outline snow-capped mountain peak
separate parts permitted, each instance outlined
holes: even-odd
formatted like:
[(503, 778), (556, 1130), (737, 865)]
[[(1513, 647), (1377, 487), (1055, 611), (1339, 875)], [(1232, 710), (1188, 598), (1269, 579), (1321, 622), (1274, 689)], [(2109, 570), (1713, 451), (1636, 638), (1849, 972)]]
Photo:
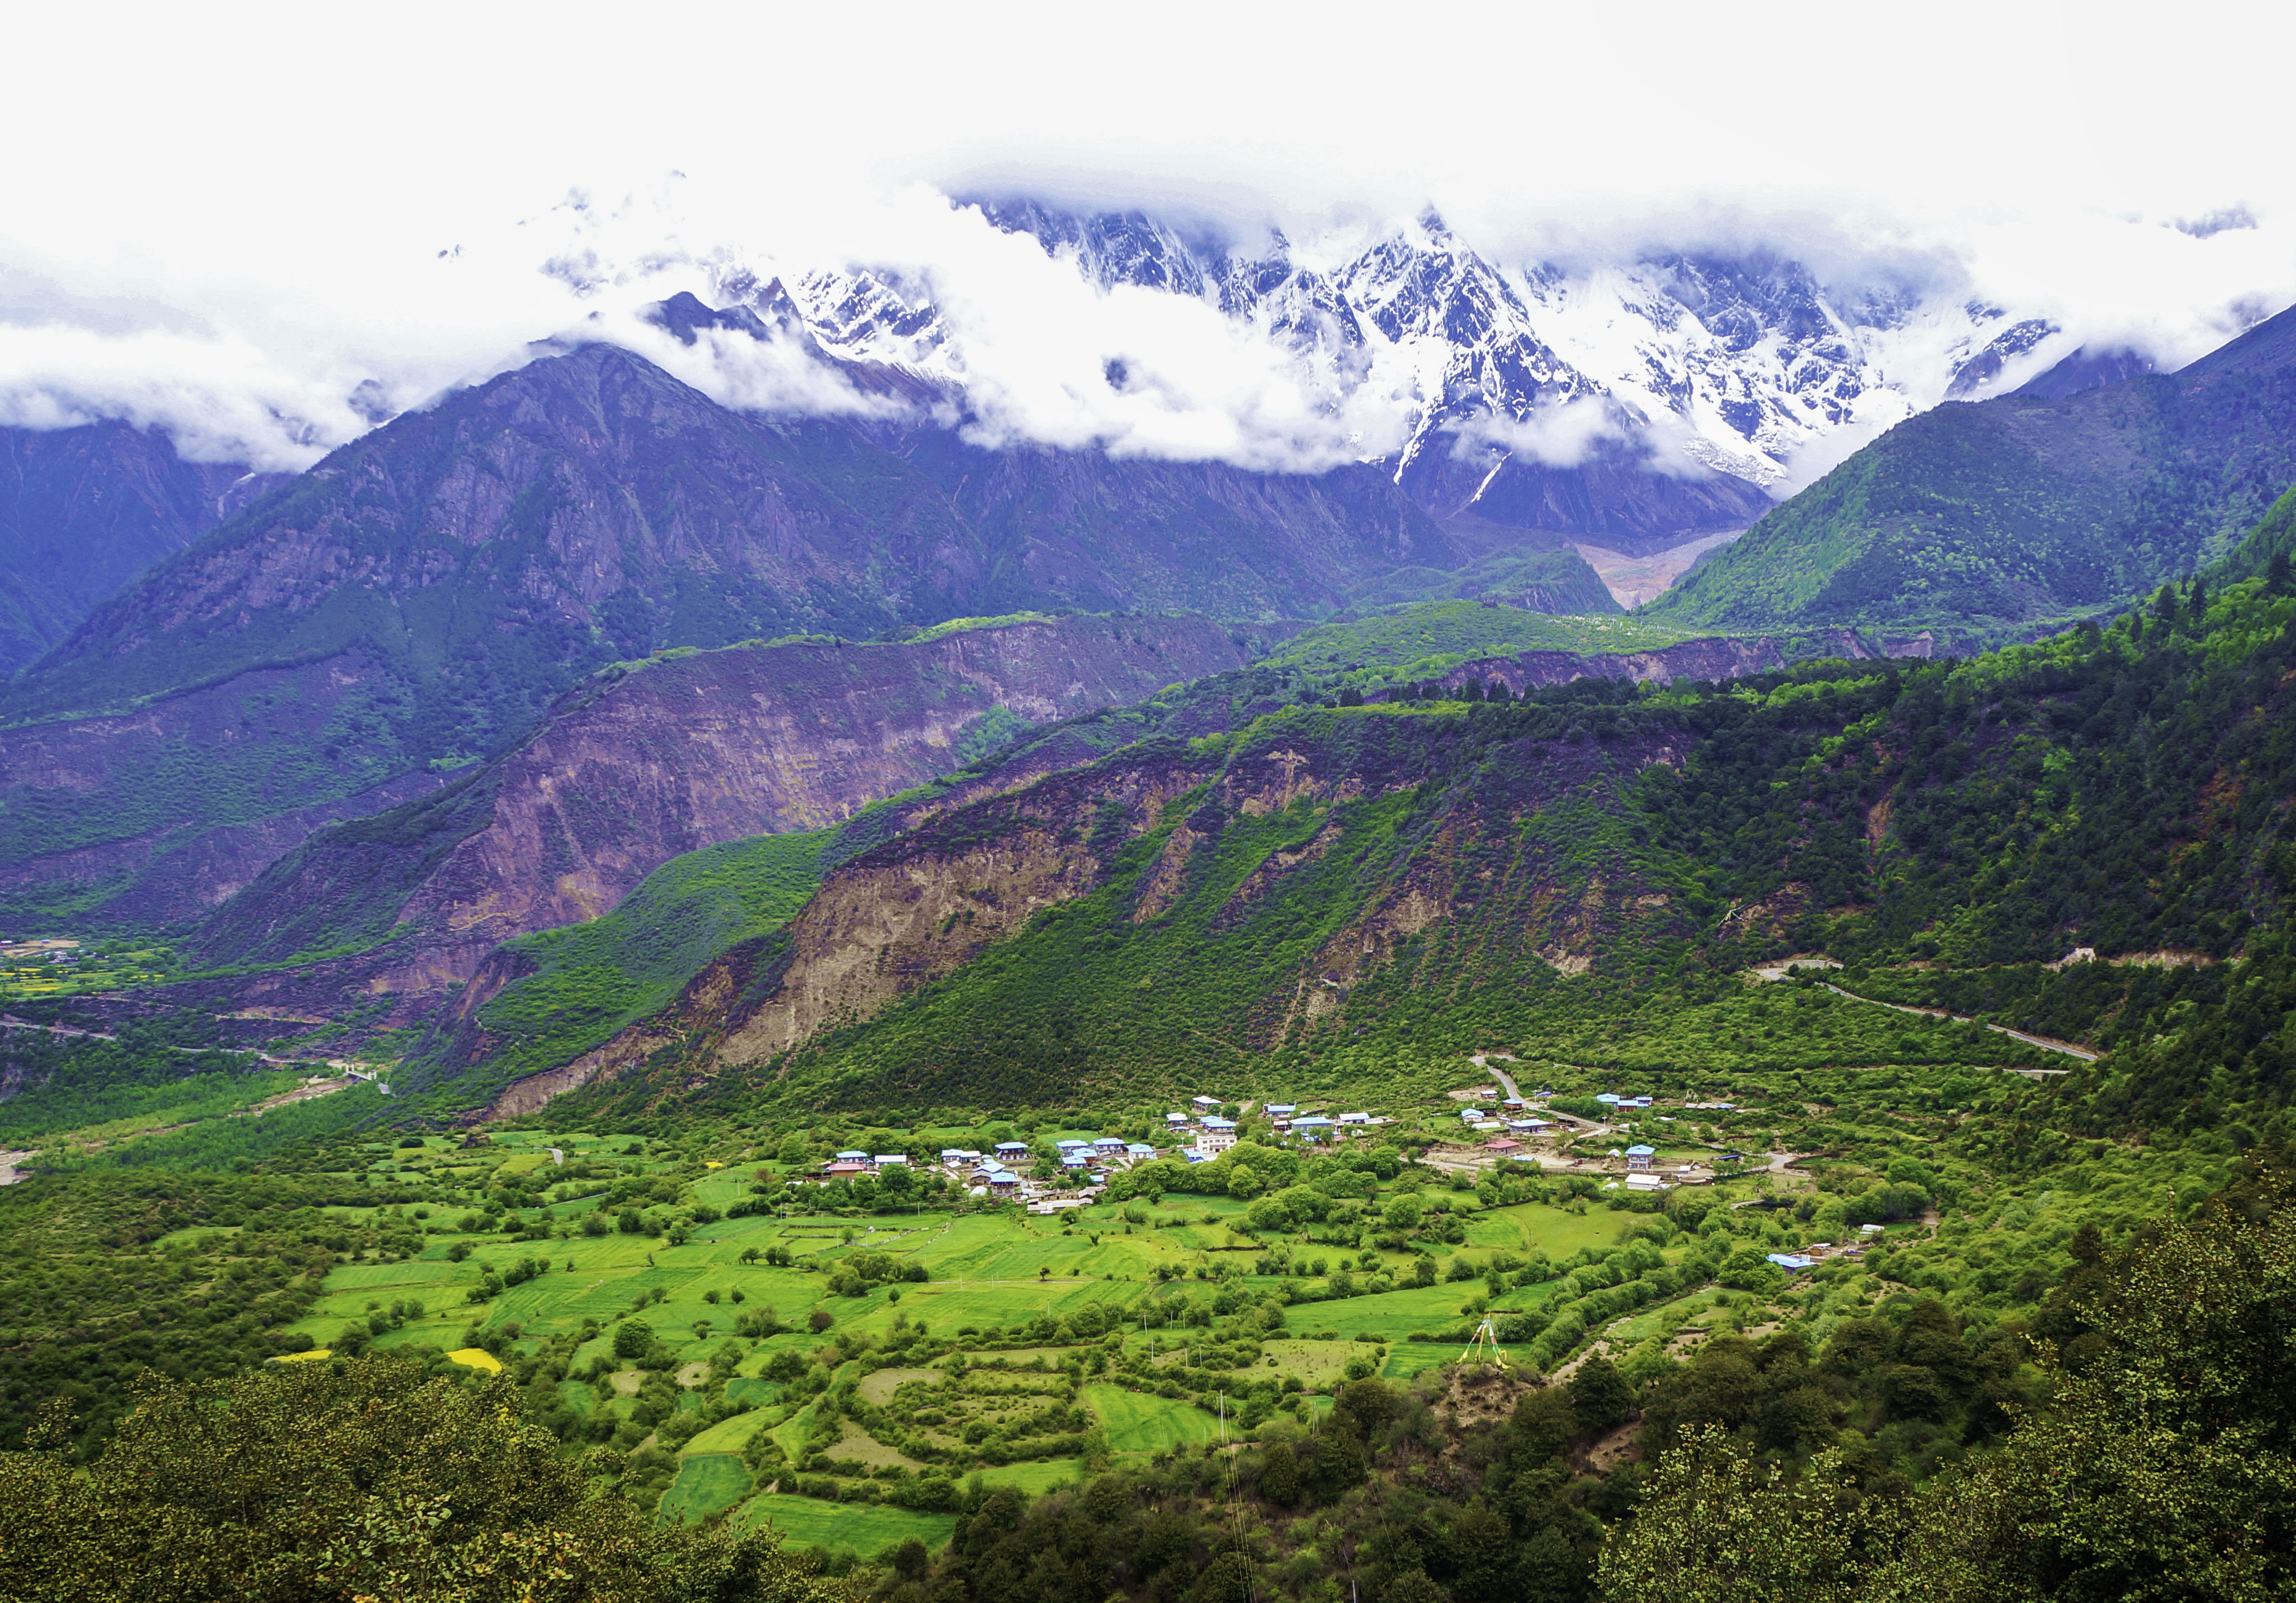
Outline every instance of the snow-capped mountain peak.
[[(1004, 233), (1028, 236), (1096, 291), (1142, 290), (1197, 301), (1292, 365), (1303, 404), (1332, 419), (1336, 438), (1360, 439), (1437, 516), (1641, 544), (1744, 526), (1816, 460), (1943, 398), (1994, 392), (2046, 366), (2053, 325), (1997, 307), (1881, 283), (1828, 286), (1805, 264), (1775, 252), (1653, 251), (1565, 271), (1535, 260), (1503, 263), (1477, 249), (1431, 211), (1378, 231), (1295, 242), (1274, 230), (1242, 244), (1137, 211), (1075, 212), (1021, 198), (977, 202), (981, 217)], [(966, 382), (968, 331), (945, 314), (931, 279), (852, 264), (791, 275), (790, 292), (813, 339), (833, 357), (912, 369), (944, 386)], [(1122, 393), (1140, 362), (1112, 352), (1103, 365), (1111, 391)]]

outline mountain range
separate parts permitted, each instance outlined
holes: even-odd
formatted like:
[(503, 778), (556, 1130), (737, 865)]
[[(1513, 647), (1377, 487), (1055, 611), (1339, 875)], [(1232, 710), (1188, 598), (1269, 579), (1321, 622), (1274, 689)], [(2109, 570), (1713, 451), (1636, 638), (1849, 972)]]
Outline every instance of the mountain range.
[[(1639, 558), (1751, 524), (1795, 478), (1798, 462), (1848, 429), (1869, 429), (1950, 396), (1994, 394), (2064, 356), (2065, 339), (2052, 323), (1896, 282), (1825, 284), (1807, 265), (1773, 251), (1644, 251), (1590, 265), (1505, 264), (1471, 247), (1431, 212), (1405, 224), (1300, 245), (1273, 231), (1241, 241), (1139, 213), (1070, 211), (1021, 199), (977, 201), (988, 222), (1066, 262), (1095, 293), (1148, 292), (1197, 300), (1293, 364), (1307, 393), (1334, 417), (1357, 407), (1373, 432), (1352, 448), (1479, 555), (1584, 544)], [(228, 462), (182, 462), (163, 438), (111, 421), (68, 430), (0, 429), (0, 670), (29, 665), (144, 568), (244, 507), (281, 478)], [(964, 322), (937, 305), (930, 281), (866, 264), (761, 281), (741, 269), (713, 269), (716, 307), (674, 295), (654, 321), (689, 344), (701, 329), (778, 344), (914, 425), (980, 422)], [(1146, 350), (1109, 355), (1101, 373), (1109, 391), (1152, 391), (1169, 380)], [(390, 415), (363, 392), (358, 410), (380, 421)]]
[[(1102, 290), (1139, 289), (1201, 301), (1292, 355), (1330, 406), (1366, 393), (1403, 398), (1409, 424), (1381, 461), (1417, 503), (1446, 524), (1588, 540), (1637, 555), (1752, 522), (1792, 478), (1797, 454), (1859, 421), (1887, 422), (1944, 397), (1987, 392), (2063, 353), (2053, 323), (1890, 282), (1828, 288), (1808, 266), (1773, 252), (1645, 252), (1590, 266), (1503, 266), (1468, 245), (1433, 212), (1362, 238), (1303, 249), (1277, 232), (1242, 243), (1137, 212), (1075, 213), (1022, 199), (979, 201), (996, 226), (1034, 240)], [(797, 276), (785, 292), (824, 350), (918, 373), (962, 394), (966, 369), (964, 336), (932, 302), (930, 289), (894, 274), (863, 266)], [(782, 287), (734, 279), (726, 289), (771, 299)], [(1110, 364), (1112, 388), (1141, 380), (1121, 356)]]
[[(610, 911), (661, 863), (713, 843), (821, 826), (965, 764), (1024, 727), (1152, 698), (1161, 686), (1242, 670), (1315, 618), (1397, 613), (1390, 673), (1367, 680), (1346, 636), (1286, 667), (1289, 701), (1412, 680), (1451, 691), (1593, 677), (1734, 676), (1812, 655), (1921, 654), (2036, 633), (2112, 609), (2221, 554), (2296, 473), (2296, 322), (2284, 313), (2177, 374), (2153, 374), (2125, 352), (2071, 352), (2045, 322), (1898, 292), (1831, 290), (1792, 261), (1670, 256), (1596, 271), (1500, 270), (1428, 217), (1329, 262), (1275, 235), (1247, 250), (1133, 214), (1080, 216), (1013, 202), (987, 214), (1104, 290), (1191, 297), (1284, 343), (1325, 378), (1335, 405), (1365, 384), (1403, 383), (1416, 421), (1392, 454), (1308, 473), (984, 440), (967, 389), (961, 330), (906, 280), (865, 269), (732, 288), (722, 305), (676, 294), (648, 313), (671, 340), (783, 342), (881, 406), (832, 417), (734, 411), (634, 350), (594, 340), (547, 343), (513, 369), (392, 420), (292, 478), (181, 461), (163, 438), (112, 423), (6, 437), (16, 650), (44, 650), (0, 694), (0, 918), (179, 932), (202, 966), (275, 971), (237, 988), (282, 1010), (339, 1013), (354, 994), (404, 994), (403, 1026), (512, 940)], [(1616, 614), (1587, 552), (1668, 571), (1685, 536), (1711, 548), (1636, 629), (1532, 663), (1521, 610)], [(1890, 366), (1914, 346), (1953, 351), (1952, 399), (1903, 421), (1808, 489), (1764, 512), (1792, 461), (1877, 404), (1916, 409)], [(1561, 410), (1601, 424), (1567, 463), (1522, 444)], [(1699, 635), (1710, 667), (1677, 671), (1647, 654)], [(605, 828), (597, 797), (657, 798)], [(1229, 728), (1248, 699), (1189, 737)]]

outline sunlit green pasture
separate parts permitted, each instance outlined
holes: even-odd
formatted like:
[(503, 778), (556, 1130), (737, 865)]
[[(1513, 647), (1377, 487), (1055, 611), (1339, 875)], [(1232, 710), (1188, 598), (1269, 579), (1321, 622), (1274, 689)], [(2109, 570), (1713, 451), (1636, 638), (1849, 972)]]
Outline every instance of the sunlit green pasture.
[(696, 1523), (717, 1511), (733, 1507), (750, 1492), (751, 1476), (738, 1456), (729, 1452), (690, 1452), (681, 1461), (677, 1476), (659, 1505), (662, 1518)]
[(913, 1535), (936, 1550), (947, 1542), (955, 1523), (954, 1516), (915, 1513), (885, 1505), (833, 1503), (785, 1493), (762, 1493), (749, 1500), (732, 1517), (742, 1529), (769, 1524), (782, 1532), (791, 1548), (849, 1549), (871, 1557)]
[(1116, 1452), (1153, 1452), (1207, 1439), (1217, 1434), (1217, 1420), (1194, 1405), (1111, 1385), (1093, 1385), (1083, 1388), (1086, 1403), (1103, 1423), (1110, 1447)]

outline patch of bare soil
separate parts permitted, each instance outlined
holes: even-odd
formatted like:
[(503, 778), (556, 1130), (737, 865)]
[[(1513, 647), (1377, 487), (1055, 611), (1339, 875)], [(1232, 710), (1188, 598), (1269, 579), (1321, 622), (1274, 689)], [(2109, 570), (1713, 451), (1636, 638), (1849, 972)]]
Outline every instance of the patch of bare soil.
[(911, 1468), (923, 1468), (918, 1461), (868, 1435), (854, 1421), (849, 1419), (842, 1421), (843, 1435), (828, 1454), (834, 1459), (847, 1459), (877, 1467), (898, 1465)]
[(1639, 1459), (1641, 1455), (1638, 1435), (1641, 1426), (1640, 1416), (1616, 1427), (1594, 1442), (1584, 1453), (1587, 1467), (1596, 1474), (1606, 1474), (1621, 1465)]
[(1450, 1366), (1443, 1371), (1446, 1407), (1462, 1427), (1498, 1422), (1511, 1418), (1521, 1398), (1544, 1385), (1520, 1369), (1503, 1369), (1494, 1365)]
[(876, 1371), (862, 1378), (857, 1388), (860, 1396), (868, 1403), (881, 1405), (890, 1402), (900, 1386), (912, 1381), (939, 1381), (947, 1378), (941, 1371), (923, 1369), (888, 1369)]

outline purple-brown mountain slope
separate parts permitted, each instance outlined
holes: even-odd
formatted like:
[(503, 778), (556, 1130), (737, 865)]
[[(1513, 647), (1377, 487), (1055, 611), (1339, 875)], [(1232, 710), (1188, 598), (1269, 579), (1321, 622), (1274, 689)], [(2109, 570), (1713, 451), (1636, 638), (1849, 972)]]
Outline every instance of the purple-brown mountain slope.
[[(208, 848), (209, 832), (250, 827), (496, 753), (591, 672), (673, 645), (711, 647), (808, 629), (862, 637), (898, 626), (1030, 608), (1172, 611), (1272, 619), (1336, 605), (1352, 585), (1403, 568), (1456, 567), (1457, 554), (1425, 516), (1371, 468), (1295, 476), (1035, 449), (981, 451), (938, 426), (736, 414), (626, 350), (599, 345), (543, 359), (376, 429), (98, 608), (66, 644), (0, 693), (6, 738), (86, 749), (73, 763), (112, 776), (92, 788), (29, 777), (0, 792), (0, 861), (27, 888), (0, 898), (0, 916), (18, 923), (55, 912), (136, 919), (182, 896), (143, 888), (163, 867), (133, 863), (141, 840), (160, 852)], [(316, 667), (283, 709), (260, 675)], [(108, 761), (92, 748), (114, 739), (139, 756)]]
[(187, 462), (165, 436), (110, 420), (68, 429), (0, 428), (0, 675), (16, 671), (59, 644), (102, 602), (159, 560), (184, 548), (289, 477), (251, 472), (242, 464)]
[(656, 866), (689, 850), (743, 837), (819, 828), (956, 767), (1030, 724), (1144, 699), (1164, 685), (1241, 667), (1249, 643), (1207, 619), (1075, 617), (965, 629), (906, 644), (791, 643), (677, 654), (601, 676), (569, 697), (524, 742), (448, 789), (385, 814), (320, 832), (219, 910), (192, 943), (205, 961), (243, 965), (356, 945), (365, 949), (280, 975), (232, 982), (243, 1004), (289, 1011), (333, 1011), (349, 996), (391, 993), (393, 1018), (417, 1018), (447, 987), (471, 978), (488, 953), (510, 936), (593, 918), (612, 908)]

